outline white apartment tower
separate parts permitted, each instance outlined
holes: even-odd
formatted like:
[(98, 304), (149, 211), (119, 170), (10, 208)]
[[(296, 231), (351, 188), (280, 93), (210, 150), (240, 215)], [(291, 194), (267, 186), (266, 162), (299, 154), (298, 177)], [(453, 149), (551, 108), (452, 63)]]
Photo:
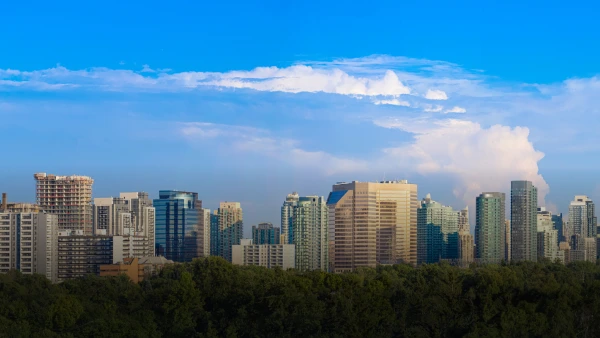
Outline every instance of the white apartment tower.
[(41, 274), (47, 277), (52, 282), (58, 282), (58, 216), (42, 213), (24, 213), (0, 212), (0, 273), (5, 273), (11, 270), (18, 270), (25, 274)]
[(292, 215), (290, 225), (293, 231), (293, 243), (295, 247), (296, 270), (304, 271), (319, 270), (328, 271), (328, 208), (324, 197), (314, 196), (307, 196), (305, 197), (299, 197), (296, 206), (292, 207)]
[(93, 178), (86, 176), (60, 176), (43, 173), (35, 173), (34, 177), (36, 181), (36, 202), (48, 213), (58, 215), (58, 226), (59, 230), (82, 230), (84, 234), (91, 235), (93, 231), (92, 198), (92, 192)]

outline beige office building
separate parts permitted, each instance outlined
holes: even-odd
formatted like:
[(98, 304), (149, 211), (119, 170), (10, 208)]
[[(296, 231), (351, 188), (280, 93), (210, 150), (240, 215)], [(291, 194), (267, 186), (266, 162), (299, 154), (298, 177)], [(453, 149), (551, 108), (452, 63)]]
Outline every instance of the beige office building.
[(219, 255), (230, 262), (232, 261), (232, 245), (239, 245), (243, 235), (243, 211), (239, 202), (221, 202), (217, 213), (218, 217), (219, 231), (218, 237), (219, 241)]
[(409, 184), (406, 180), (396, 181), (340, 183), (334, 185), (327, 202), (329, 210), (329, 249), (330, 271), (335, 272), (351, 271), (358, 267), (374, 267), (379, 264), (392, 264), (405, 262), (416, 265), (417, 261), (417, 210), (419, 206), (416, 184)]
[(36, 196), (37, 204), (41, 206), (46, 212), (58, 215), (58, 226), (59, 230), (81, 230), (87, 235), (91, 235), (93, 230), (92, 191), (93, 179), (87, 176), (60, 176), (43, 173), (35, 173), (34, 177), (36, 181)]

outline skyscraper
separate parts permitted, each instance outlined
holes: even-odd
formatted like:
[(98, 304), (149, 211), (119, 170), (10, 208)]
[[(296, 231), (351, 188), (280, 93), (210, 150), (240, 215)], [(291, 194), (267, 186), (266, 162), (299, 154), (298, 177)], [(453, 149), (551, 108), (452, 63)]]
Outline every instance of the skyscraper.
[(591, 250), (597, 250), (597, 226), (597, 219), (595, 213), (595, 204), (588, 196), (579, 195), (570, 203), (569, 210), (569, 225), (572, 253), (572, 261), (580, 260), (595, 261), (597, 254), (592, 255)]
[(580, 235), (584, 238), (592, 237), (596, 237), (597, 233), (597, 220), (595, 214), (595, 205), (591, 199), (586, 196), (579, 195), (570, 203), (569, 210), (569, 221), (571, 228), (572, 234), (576, 234)]
[(230, 262), (232, 261), (232, 245), (239, 245), (243, 235), (243, 214), (241, 206), (239, 202), (221, 202), (218, 210), (219, 234), (218, 233), (219, 241), (219, 255)]
[(458, 233), (459, 227), (459, 218), (460, 212), (454, 211), (451, 207), (443, 205), (437, 202), (432, 200), (430, 194), (426, 194), (428, 195), (422, 200), (421, 205), (417, 212), (417, 264), (436, 263), (442, 260), (451, 260), (456, 261), (460, 258), (459, 247), (459, 237)]
[(335, 272), (351, 271), (358, 267), (374, 267), (378, 264), (391, 264), (403, 262), (417, 264), (417, 211), (419, 203), (417, 197), (417, 185), (402, 181), (384, 181), (377, 183), (364, 182), (340, 183), (334, 185), (327, 201), (329, 212), (329, 249), (330, 271)]
[(538, 259), (542, 259), (544, 258), (554, 262), (557, 259), (564, 260), (564, 256), (560, 258), (558, 244), (558, 231), (555, 229), (553, 221), (552, 213), (543, 207), (539, 207), (537, 214), (537, 237), (538, 235), (537, 243)]
[(521, 261), (537, 261), (537, 188), (529, 181), (511, 181), (511, 260), (516, 262)]
[(168, 259), (177, 262), (188, 262), (202, 254), (198, 250), (198, 239), (200, 230), (199, 214), (199, 210), (202, 209), (202, 203), (198, 198), (198, 194), (194, 192), (190, 192), (171, 190), (161, 190), (159, 193), (159, 199), (155, 199), (153, 204), (156, 210), (156, 228), (155, 251), (156, 255), (163, 256)]
[(254, 245), (271, 244), (280, 244), (280, 228), (274, 227), (272, 223), (261, 223), (256, 226), (252, 226), (252, 237)]
[(297, 206), (299, 200), (299, 196), (297, 192), (293, 192), (292, 194), (288, 194), (284, 203), (281, 209), (281, 237), (280, 244), (293, 244), (293, 229), (291, 229), (291, 225), (293, 214), (294, 207)]
[(295, 262), (296, 269), (303, 271), (318, 270), (327, 271), (329, 262), (328, 241), (328, 208), (324, 198), (317, 196), (298, 197), (297, 205), (293, 207), (291, 226), (293, 230), (293, 243), (295, 246)]
[(475, 245), (473, 236), (470, 232), (470, 224), (469, 220), (468, 207), (467, 207), (459, 212), (458, 226), (459, 240), (460, 266), (467, 266), (474, 261)]
[(565, 241), (568, 236), (565, 235), (564, 230), (563, 214), (561, 213), (557, 215), (552, 215), (552, 221), (554, 225), (554, 227), (557, 231), (558, 237), (558, 242)]
[(476, 197), (476, 226), (475, 230), (476, 252), (476, 257), (480, 262), (488, 264), (495, 264), (499, 263), (505, 259), (505, 233), (506, 229), (505, 216), (505, 194), (498, 192), (485, 192)]
[(89, 235), (93, 234), (92, 203), (92, 191), (93, 179), (87, 176), (60, 176), (43, 173), (35, 173), (34, 177), (36, 181), (36, 203), (42, 207), (47, 213), (58, 215), (58, 226), (59, 230), (81, 230), (84, 234)]

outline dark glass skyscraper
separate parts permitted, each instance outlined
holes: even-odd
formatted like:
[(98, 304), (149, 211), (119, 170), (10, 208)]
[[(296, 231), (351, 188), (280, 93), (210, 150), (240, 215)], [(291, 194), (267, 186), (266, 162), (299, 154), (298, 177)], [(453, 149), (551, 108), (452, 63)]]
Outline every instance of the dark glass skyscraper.
[(156, 255), (163, 256), (170, 260), (177, 262), (188, 262), (197, 257), (201, 256), (198, 250), (198, 241), (200, 229), (199, 212), (202, 208), (202, 202), (198, 200), (198, 194), (193, 192), (189, 192), (170, 190), (161, 190), (159, 193), (159, 199), (155, 199), (153, 203), (156, 211), (156, 239), (155, 243), (156, 251)]

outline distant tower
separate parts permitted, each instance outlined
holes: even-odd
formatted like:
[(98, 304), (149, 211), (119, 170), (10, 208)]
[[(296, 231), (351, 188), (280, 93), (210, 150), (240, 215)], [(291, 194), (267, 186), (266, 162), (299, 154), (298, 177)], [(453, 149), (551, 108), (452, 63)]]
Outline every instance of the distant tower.
[(291, 222), (292, 222), (293, 212), (294, 208), (298, 205), (299, 197), (298, 192), (293, 192), (292, 194), (288, 194), (284, 203), (281, 209), (281, 237), (280, 244), (293, 244), (293, 230)]
[(511, 181), (511, 260), (516, 262), (521, 261), (537, 261), (537, 188), (529, 181)]
[(232, 245), (239, 245), (243, 235), (243, 214), (240, 202), (221, 202), (218, 210), (219, 238), (219, 255), (230, 262), (232, 261)]
[(485, 192), (476, 197), (476, 228), (475, 232), (476, 244), (476, 257), (480, 262), (497, 264), (505, 259), (505, 194), (498, 192)]
[(421, 203), (420, 207), (417, 211), (417, 264), (436, 263), (442, 260), (451, 260), (455, 261), (460, 258), (459, 247), (459, 218), (460, 212), (454, 211), (451, 207), (443, 205), (431, 199), (431, 195), (428, 193)]

